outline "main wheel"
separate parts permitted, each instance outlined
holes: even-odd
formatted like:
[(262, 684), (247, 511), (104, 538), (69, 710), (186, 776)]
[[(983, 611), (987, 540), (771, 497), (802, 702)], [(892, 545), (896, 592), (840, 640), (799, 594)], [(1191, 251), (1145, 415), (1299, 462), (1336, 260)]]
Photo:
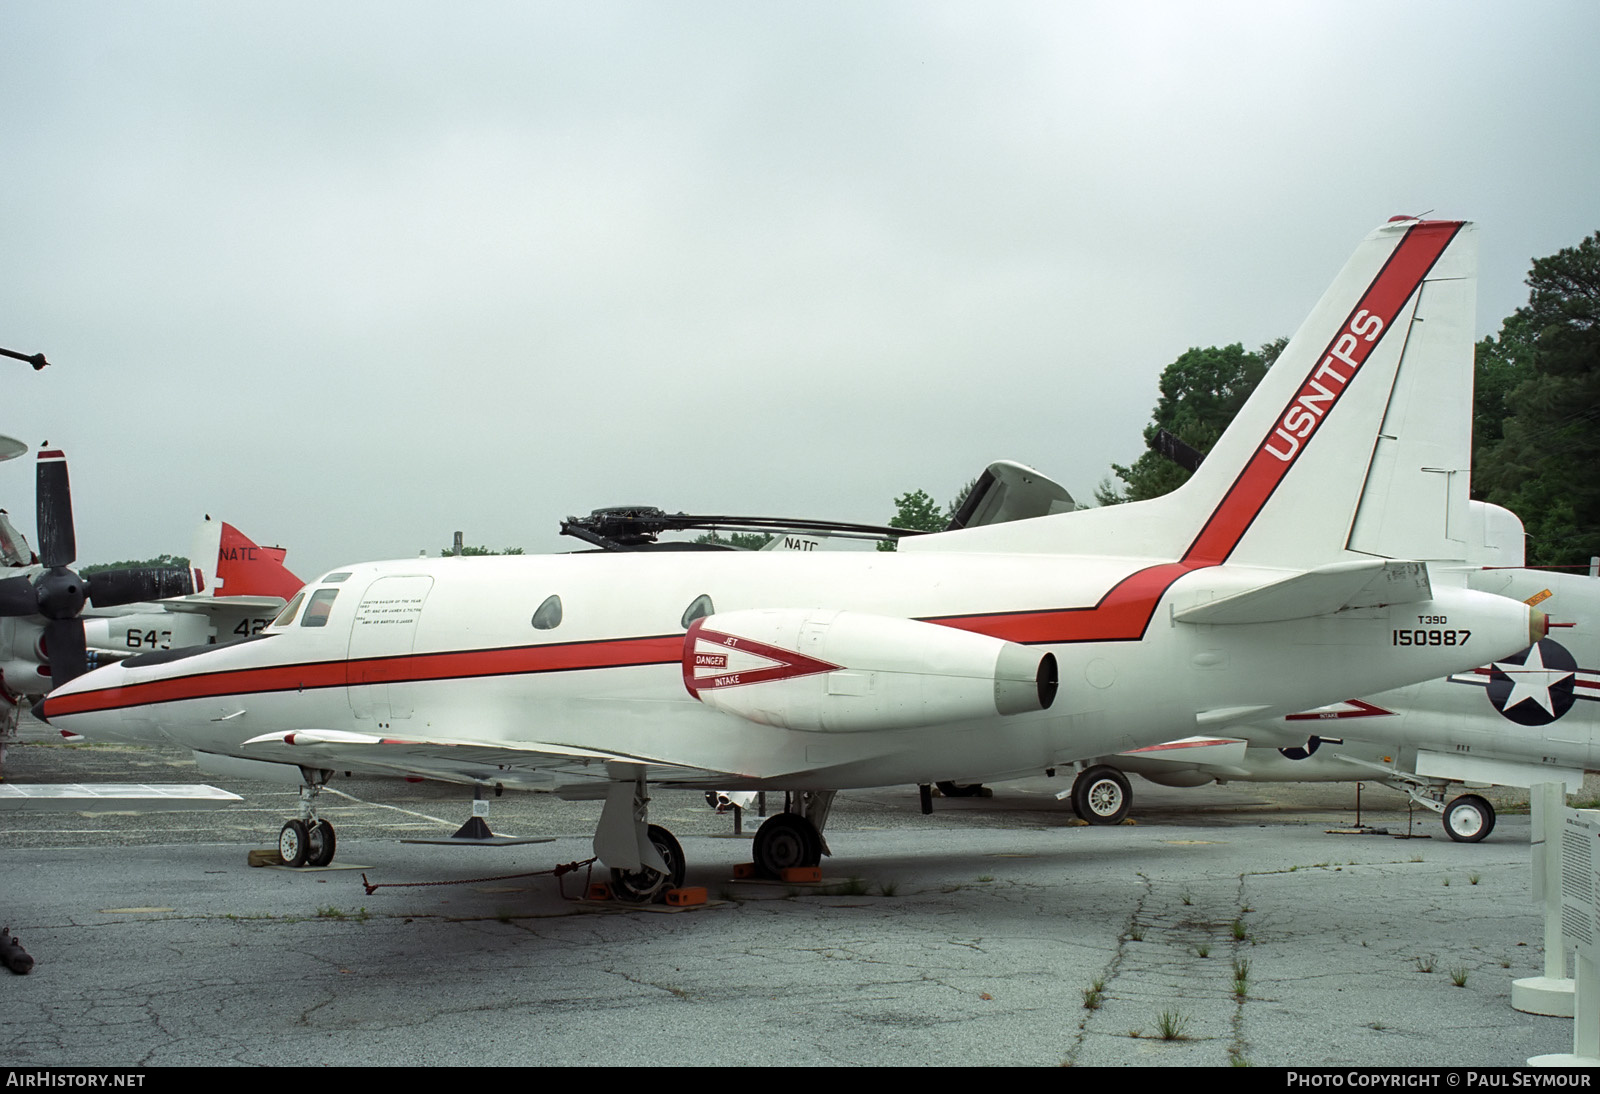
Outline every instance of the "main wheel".
[(1125, 818), (1131, 806), (1131, 790), (1128, 780), (1120, 771), (1108, 765), (1097, 765), (1082, 772), (1074, 782), (1071, 798), (1073, 808), (1079, 817), (1091, 825), (1115, 825)]
[(285, 823), (281, 830), (278, 844), (280, 856), (285, 866), (299, 867), (304, 865), (307, 858), (309, 839), (307, 825), (302, 821), (295, 818)]
[(1488, 801), (1479, 796), (1470, 794), (1457, 797), (1448, 804), (1443, 815), (1444, 827), (1451, 839), (1460, 842), (1479, 842), (1492, 832), (1495, 822), (1495, 811)]
[(775, 814), (762, 824), (754, 837), (752, 849), (756, 867), (765, 876), (776, 878), (787, 868), (817, 866), (820, 862), (822, 847), (821, 836), (810, 822), (797, 814), (785, 812)]
[(327, 820), (319, 820), (307, 830), (307, 843), (306, 864), (313, 867), (324, 867), (330, 864), (334, 857), (336, 846), (336, 839), (333, 827)]
[(668, 868), (665, 875), (643, 865), (638, 871), (626, 871), (619, 868), (612, 868), (612, 892), (617, 899), (632, 903), (649, 903), (661, 899), (668, 889), (681, 887), (685, 876), (685, 861), (681, 846), (668, 829), (650, 824), (647, 828), (647, 837)]

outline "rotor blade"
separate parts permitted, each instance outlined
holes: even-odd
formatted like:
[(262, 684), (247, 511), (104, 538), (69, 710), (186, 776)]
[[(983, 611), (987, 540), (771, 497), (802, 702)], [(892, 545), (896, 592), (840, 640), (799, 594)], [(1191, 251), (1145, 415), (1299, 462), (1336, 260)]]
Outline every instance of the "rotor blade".
[(56, 448), (38, 452), (36, 496), (40, 560), (45, 567), (66, 567), (77, 558), (68, 469), (64, 453)]
[(14, 577), (0, 580), (0, 616), (25, 616), (38, 614), (37, 594), (30, 579), (26, 577)]
[(87, 671), (86, 644), (81, 619), (73, 618), (62, 620), (51, 620), (47, 623), (45, 633), (45, 649), (51, 671), (52, 688), (59, 687)]
[(194, 590), (193, 579), (188, 570), (168, 567), (141, 567), (97, 572), (86, 576), (89, 602), (98, 608), (109, 607), (144, 601), (151, 601), (192, 594)]

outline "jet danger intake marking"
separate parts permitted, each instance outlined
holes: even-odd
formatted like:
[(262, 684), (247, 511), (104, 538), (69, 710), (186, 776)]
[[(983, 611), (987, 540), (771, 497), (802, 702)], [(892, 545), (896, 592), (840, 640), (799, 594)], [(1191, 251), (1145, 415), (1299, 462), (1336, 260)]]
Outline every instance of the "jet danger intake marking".
[(720, 689), (795, 678), (840, 670), (841, 666), (749, 638), (731, 635), (705, 628), (702, 620), (695, 620), (688, 630), (683, 650), (683, 684), (691, 696), (698, 698), (701, 689)]

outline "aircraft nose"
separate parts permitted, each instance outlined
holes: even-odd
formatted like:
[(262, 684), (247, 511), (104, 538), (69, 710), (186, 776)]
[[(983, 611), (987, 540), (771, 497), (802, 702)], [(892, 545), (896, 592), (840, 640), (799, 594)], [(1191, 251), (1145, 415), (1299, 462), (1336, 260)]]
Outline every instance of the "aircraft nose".
[(32, 704), (30, 711), (34, 717), (43, 722), (49, 725), (49, 720), (47, 711), (48, 707), (48, 696)]

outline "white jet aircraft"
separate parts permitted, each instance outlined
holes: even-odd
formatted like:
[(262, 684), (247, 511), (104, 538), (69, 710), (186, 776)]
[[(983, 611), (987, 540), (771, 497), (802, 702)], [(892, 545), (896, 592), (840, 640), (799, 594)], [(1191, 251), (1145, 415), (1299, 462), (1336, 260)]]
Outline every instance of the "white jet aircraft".
[(1178, 724), (1200, 732), (1462, 671), (1521, 649), (1545, 635), (1544, 615), (1513, 599), (1430, 585), (1426, 564), (1364, 554), (1351, 532), (1414, 511), (1430, 465), (1383, 425), (1403, 367), (1472, 344), (1473, 230), (1462, 223), (1397, 218), (1365, 240), (1195, 477), (1179, 491), (1154, 501), (919, 537), (894, 554), (805, 552), (621, 553), (405, 560), (344, 566), (305, 587), (263, 634), (225, 647), (136, 655), (52, 691), (40, 712), (54, 725), (92, 736), (171, 739), (201, 752), (296, 767), (305, 775), (300, 816), (283, 825), (279, 848), (290, 863), (331, 859), (333, 829), (315, 814), (315, 790), (335, 769), (442, 779), (486, 789), (521, 788), (605, 801), (593, 846), (623, 898), (648, 901), (682, 880), (685, 860), (672, 834), (647, 822), (648, 787), (797, 790), (798, 811), (771, 816), (754, 837), (755, 865), (767, 874), (818, 863), (831, 790), (983, 775), (1013, 777), (1169, 739)]

